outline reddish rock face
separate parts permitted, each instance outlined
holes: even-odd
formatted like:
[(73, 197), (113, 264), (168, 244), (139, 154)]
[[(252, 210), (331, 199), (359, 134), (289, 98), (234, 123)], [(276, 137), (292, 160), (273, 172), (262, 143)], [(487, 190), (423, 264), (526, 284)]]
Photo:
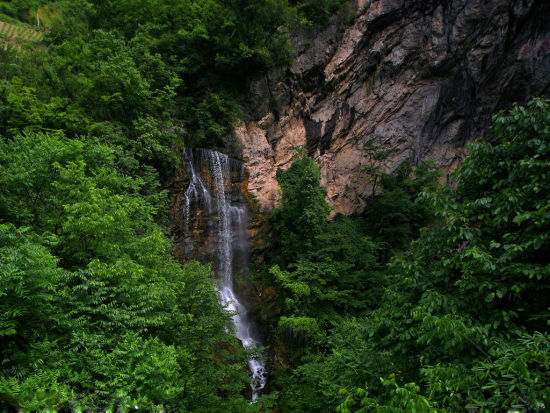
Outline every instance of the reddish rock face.
[(294, 39), (297, 54), (288, 73), (273, 71), (266, 76), (253, 80), (242, 101), (247, 117), (245, 123), (236, 127), (235, 134), (249, 173), (248, 190), (263, 208), (270, 209), (277, 205), (280, 194), (275, 178), (276, 169), (289, 167), (295, 146), (305, 147), (322, 168), (322, 184), (327, 187), (327, 197), (336, 212), (348, 214), (360, 211), (372, 190), (363, 171), (365, 165), (375, 161), (362, 149), (367, 141), (394, 150), (383, 166), (389, 173), (407, 158), (414, 164), (429, 158), (448, 170), (454, 169), (463, 157), (465, 144), (478, 137), (490, 139), (489, 122), (494, 112), (537, 95), (550, 95), (550, 18), (550, 2), (543, 0), (498, 0), (494, 1), (470, 0), (437, 1), (356, 0), (353, 23), (344, 25), (336, 20), (313, 39), (301, 34)]

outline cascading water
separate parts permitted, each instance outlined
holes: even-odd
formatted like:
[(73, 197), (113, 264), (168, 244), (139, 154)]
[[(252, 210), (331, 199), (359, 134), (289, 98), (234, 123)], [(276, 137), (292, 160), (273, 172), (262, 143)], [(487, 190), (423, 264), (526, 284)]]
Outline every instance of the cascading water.
[[(246, 269), (248, 262), (249, 243), (248, 238), (248, 209), (242, 196), (234, 195), (231, 186), (231, 173), (242, 175), (242, 164), (224, 154), (210, 150), (185, 148), (182, 155), (189, 177), (189, 185), (183, 195), (182, 202), (182, 212), (184, 216), (185, 229), (188, 233), (193, 207), (202, 208), (206, 217), (205, 223), (217, 238), (215, 265), (216, 273), (220, 280), (218, 291), (221, 303), (226, 310), (234, 314), (232, 318), (235, 325), (235, 334), (245, 348), (253, 349), (258, 347), (260, 343), (256, 328), (245, 307), (238, 299), (234, 290), (233, 275), (235, 268)], [(253, 401), (257, 398), (266, 384), (266, 376), (265, 361), (260, 358), (251, 358), (248, 363), (252, 376), (251, 387)], [(201, 175), (201, 170), (208, 174), (209, 180)]]

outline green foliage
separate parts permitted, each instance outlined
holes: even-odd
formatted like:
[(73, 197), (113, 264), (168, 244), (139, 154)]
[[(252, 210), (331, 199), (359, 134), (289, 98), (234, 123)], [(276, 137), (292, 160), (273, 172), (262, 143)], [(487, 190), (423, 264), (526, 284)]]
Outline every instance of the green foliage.
[(226, 146), (226, 139), (231, 133), (233, 129), (233, 125), (241, 114), (240, 108), (230, 94), (222, 92), (218, 93), (208, 92), (199, 101), (195, 98), (189, 98), (185, 99), (182, 109), (190, 132), (188, 138), (189, 144), (198, 147), (213, 147), (220, 148)]
[(93, 28), (105, 30), (116, 28), (128, 39), (147, 44), (152, 53), (159, 53), (182, 80), (178, 90), (182, 98), (178, 103), (179, 114), (189, 134), (189, 145), (225, 148), (231, 127), (240, 115), (236, 99), (250, 76), (267, 71), (275, 67), (287, 66), (291, 61), (293, 51), (290, 39), (290, 31), (298, 25), (321, 27), (327, 23), (328, 19), (346, 4), (347, 0), (302, 0), (289, 2), (285, 0), (252, 1), (248, 0), (232, 0), (228, 1), (208, 0), (197, 1), (189, 0), (106, 0), (93, 2), (90, 21)]
[(383, 174), (378, 175), (378, 181), (383, 191), (369, 199), (362, 215), (365, 219), (365, 228), (367, 232), (375, 240), (389, 247), (386, 259), (390, 256), (391, 250), (403, 250), (407, 248), (411, 240), (418, 237), (419, 229), (429, 224), (433, 217), (429, 206), (417, 201), (418, 195), (422, 190), (435, 188), (439, 172), (432, 162), (424, 162), (413, 171), (410, 165), (407, 161), (401, 164), (393, 175)]
[(178, 102), (178, 115), (184, 122), (190, 145), (217, 148), (225, 147), (229, 133), (240, 113), (235, 99), (250, 75), (289, 63), (291, 50), (288, 28), (296, 19), (294, 10), (283, 0), (273, 0), (258, 2), (251, 2), (247, 0), (235, 0), (224, 2), (213, 0), (196, 1), (152, 0), (94, 1), (90, 22), (93, 28), (108, 30), (115, 27), (128, 39), (134, 43), (145, 44), (152, 54), (162, 56), (162, 61), (167, 62), (181, 80), (177, 90), (182, 98)]
[[(26, 334), (37, 335), (44, 331), (46, 320), (55, 319), (55, 310), (51, 303), (53, 299), (55, 288), (61, 277), (61, 273), (57, 268), (57, 261), (41, 243), (41, 239), (28, 233), (28, 230), (17, 230), (12, 224), (1, 224), (0, 229), (0, 269), (1, 273), (0, 284), (1, 309), (0, 324), (0, 335), (2, 342), (8, 341), (13, 336)], [(10, 349), (2, 344), (2, 350), (8, 354)], [(40, 312), (35, 312), (36, 307), (42, 308)]]
[[(184, 124), (188, 145), (226, 149), (231, 129), (241, 114), (236, 99), (250, 76), (290, 63), (293, 52), (289, 32), (300, 22), (307, 26), (321, 26), (347, 2), (342, 0), (302, 1), (273, 0), (258, 2), (243, 0), (220, 1), (214, 0), (193, 1), (157, 0), (91, 1), (87, 0), (46, 2), (29, 0), (5, 7), (15, 16), (28, 18), (39, 10), (45, 18), (50, 15), (51, 33), (47, 34), (48, 53), (38, 51), (30, 55), (43, 55), (44, 73), (28, 87), (44, 90), (49, 84), (52, 91), (46, 100), (39, 98), (45, 104), (54, 96), (66, 98), (64, 102), (55, 102), (62, 107), (51, 108), (56, 116), (64, 113), (80, 125), (59, 125), (60, 118), (49, 128), (69, 128), (77, 133), (87, 132), (91, 122), (111, 122), (128, 124), (147, 115), (158, 117), (161, 112), (168, 110)], [(20, 60), (34, 60), (36, 56), (21, 56)], [(173, 99), (177, 91), (180, 98), (175, 106)], [(35, 73), (37, 65), (24, 70)], [(29, 66), (23, 61), (21, 67)]]
[[(326, 225), (324, 232), (317, 235), (314, 239), (310, 250), (301, 255), (297, 261), (289, 265), (287, 271), (281, 271), (277, 265), (270, 270), (275, 277), (275, 284), (281, 287), (281, 292), (287, 291), (285, 305), (290, 314), (309, 315), (325, 324), (340, 312), (348, 313), (376, 305), (377, 299), (375, 292), (380, 286), (380, 277), (377, 272), (376, 245), (367, 237), (361, 234), (355, 221), (339, 214), (334, 220)], [(365, 291), (370, 291), (370, 295), (366, 295)]]
[[(494, 117), (493, 130), (500, 144), (478, 143), (470, 146), (471, 155), (453, 175), (459, 181), (456, 190), (444, 190), (424, 195), (435, 208), (444, 223), (441, 227), (424, 233), (413, 250), (410, 259), (400, 264), (419, 293), (415, 315), (419, 323), (418, 343), (423, 346), (444, 343), (445, 353), (425, 352), (423, 356), (423, 372), (431, 386), (454, 375), (443, 393), (437, 392), (432, 397), (436, 400), (445, 398), (444, 394), (452, 391), (457, 395), (447, 402), (453, 409), (462, 400), (493, 409), (508, 408), (515, 404), (533, 408), (541, 403), (548, 403), (548, 395), (536, 384), (542, 377), (538, 371), (544, 371), (548, 342), (534, 358), (527, 375), (523, 374), (521, 380), (529, 380), (527, 393), (515, 393), (512, 385), (505, 396), (498, 388), (489, 386), (487, 375), (475, 385), (465, 386), (458, 372), (485, 362), (503, 369), (506, 365), (502, 358), (514, 357), (514, 348), (534, 334), (547, 331), (549, 317), (546, 282), (550, 273), (549, 259), (548, 214), (550, 181), (548, 157), (550, 134), (550, 107), (542, 100), (532, 100), (527, 107), (516, 106), (509, 114), (502, 113)], [(507, 365), (505, 372), (497, 370), (496, 375), (519, 374), (518, 370)]]
[(372, 187), (372, 197), (375, 197), (381, 178), (386, 175), (382, 172), (386, 167), (387, 158), (395, 151), (386, 148), (382, 145), (377, 144), (371, 140), (364, 143), (363, 148), (364, 153), (368, 159), (367, 163), (362, 170)]
[[(334, 285), (330, 273), (331, 267), (355, 261), (348, 256), (326, 255), (328, 242), (313, 244), (284, 269), (272, 268), (280, 294), (286, 298), (281, 317), (311, 317), (324, 328), (309, 337), (294, 354), (294, 370), (279, 373), (275, 381), (283, 409), (295, 411), (336, 408), (340, 411), (419, 412), (475, 410), (484, 411), (544, 411), (550, 403), (548, 387), (550, 344), (548, 329), (550, 318), (548, 278), (550, 273), (549, 211), (550, 177), (550, 105), (536, 98), (525, 107), (516, 106), (508, 113), (501, 112), (493, 118), (493, 129), (497, 144), (473, 143), (469, 148), (471, 154), (452, 176), (455, 186), (435, 186), (436, 174), (428, 164), (413, 171), (403, 164), (393, 177), (379, 175), (385, 191), (372, 199), (355, 230), (368, 235), (393, 249), (391, 254), (371, 249), (375, 261), (359, 262), (356, 293), (326, 302), (326, 298), (345, 292), (341, 284)], [(417, 239), (407, 251), (407, 246), (420, 227), (429, 223)], [(308, 389), (301, 400), (294, 399), (301, 389)], [(323, 234), (329, 234), (330, 224), (324, 227)], [(359, 299), (356, 307), (345, 305)], [(340, 269), (338, 275), (351, 274)], [(388, 266), (381, 267), (392, 256)], [(335, 233), (347, 234), (340, 228)], [(423, 188), (419, 200), (414, 200)]]
[(326, 220), (331, 208), (325, 200), (326, 189), (320, 186), (320, 170), (313, 160), (304, 151), (300, 151), (295, 155), (294, 162), (288, 170), (277, 169), (277, 180), (281, 188), (281, 203), (273, 212), (270, 218), (275, 237), (280, 246), (282, 262), (287, 263), (293, 262), (301, 253), (311, 248), (315, 236), (321, 234), (326, 226)]
[(100, 137), (103, 142), (117, 147), (118, 157), (129, 173), (152, 173), (148, 167), (158, 168), (164, 177), (171, 172), (176, 164), (176, 158), (173, 153), (175, 145), (182, 140), (178, 137), (180, 129), (174, 126), (168, 110), (174, 101), (176, 88), (180, 82), (159, 56), (153, 56), (139, 44), (130, 45), (115, 34), (98, 31), (91, 34), (87, 42), (80, 37), (64, 40), (60, 45), (50, 45), (50, 53), (37, 52), (16, 57), (16, 61), (20, 66), (8, 65), (0, 84), (0, 117), (2, 124), (0, 131), (4, 136), (12, 136), (21, 130), (63, 130), (70, 138), (84, 135)]
[[(365, 413), (369, 412), (386, 413), (416, 412), (417, 413), (435, 413), (443, 411), (430, 406), (432, 405), (426, 398), (419, 394), (420, 388), (414, 383), (407, 383), (402, 387), (397, 384), (393, 375), (388, 379), (381, 378), (382, 385), (387, 388), (390, 396), (387, 403), (381, 405), (373, 398), (369, 397), (368, 391), (363, 389), (357, 389), (354, 395), (349, 395), (344, 402), (337, 407), (336, 411), (339, 413)], [(356, 401), (353, 396), (358, 400)]]
[[(419, 355), (420, 377), (430, 390), (430, 398), (452, 410), (468, 405), (498, 410), (510, 408), (516, 405), (526, 408), (540, 408), (541, 404), (548, 404), (548, 394), (538, 383), (547, 381), (545, 374), (549, 348), (547, 339), (535, 339), (546, 335), (549, 317), (546, 282), (549, 273), (548, 200), (550, 180), (548, 159), (550, 108), (544, 101), (534, 100), (526, 107), (516, 107), (508, 114), (501, 113), (493, 119), (493, 130), (500, 144), (477, 143), (470, 146), (471, 154), (452, 176), (458, 181), (456, 190), (446, 187), (424, 194), (424, 200), (430, 202), (442, 224), (423, 232), (406, 259), (396, 260), (393, 267), (401, 281), (396, 293), (410, 302), (413, 321), (409, 333)], [(525, 353), (525, 348), (532, 348), (533, 352)], [(522, 347), (524, 359), (518, 355)], [(506, 381), (509, 386), (503, 391)]]
[(0, 190), (0, 291), (2, 310), (0, 324), (0, 399), (14, 408), (87, 410), (126, 409), (136, 405), (145, 410), (165, 408), (190, 411), (213, 411), (223, 406), (248, 406), (240, 394), (246, 385), (245, 353), (214, 349), (236, 346), (234, 338), (224, 331), (230, 317), (221, 311), (210, 278), (210, 269), (191, 262), (182, 268), (169, 254), (171, 244), (153, 220), (154, 208), (141, 193), (144, 181), (117, 172), (115, 150), (93, 139), (69, 139), (60, 134), (28, 133), (0, 143), (0, 177), (4, 184)]
[(318, 323), (316, 319), (309, 317), (302, 317), (296, 316), (288, 317), (282, 316), (279, 322), (279, 327), (283, 332), (286, 331), (296, 336), (305, 337), (313, 335), (319, 331)]
[(280, 255), (273, 255), (268, 263), (280, 263), (270, 267), (268, 282), (277, 289), (281, 312), (276, 324), (278, 340), (283, 339), (293, 352), (292, 361), (298, 365), (306, 361), (310, 363), (297, 368), (295, 372), (279, 371), (274, 373), (273, 385), (279, 392), (279, 407), (288, 411), (304, 412), (321, 409), (328, 405), (336, 406), (335, 402), (327, 405), (326, 393), (320, 397), (316, 381), (324, 367), (311, 361), (317, 351), (330, 348), (327, 334), (330, 329), (342, 322), (341, 314), (361, 314), (365, 309), (376, 307), (384, 285), (384, 276), (377, 261), (378, 247), (360, 230), (364, 223), (362, 219), (352, 219), (339, 214), (331, 221), (327, 221), (329, 209), (325, 199), (326, 191), (320, 185), (320, 172), (314, 161), (301, 151), (287, 171), (278, 171), (277, 175), (282, 191), (282, 202), (269, 218), (277, 238)]
[(95, 140), (70, 140), (59, 134), (30, 133), (26, 135), (18, 135), (12, 140), (0, 144), (0, 175), (6, 184), (0, 190), (3, 201), (0, 210), (5, 220), (23, 225), (32, 225), (36, 230), (56, 234), (59, 238), (57, 248), (61, 249), (63, 259), (88, 262), (90, 255), (117, 256), (116, 244), (127, 246), (128, 237), (132, 237), (137, 229), (152, 228), (151, 214), (155, 211), (147, 202), (147, 197), (139, 194), (143, 180), (122, 175), (117, 172), (113, 150), (108, 146), (100, 144)]
[(264, 284), (274, 288), (276, 317), (265, 320), (281, 347), (289, 350), (288, 365), (271, 373), (273, 396), (253, 406), (242, 396), (247, 388), (246, 360), (249, 355), (226, 330), (231, 318), (220, 309), (207, 267), (191, 262), (182, 267), (170, 255), (171, 244), (162, 225), (168, 198), (160, 188), (177, 163), (176, 148), (181, 145), (227, 148), (232, 125), (240, 116), (236, 97), (251, 75), (289, 64), (292, 53), (289, 33), (296, 24), (318, 28), (347, 3), (339, 0), (197, 1), (188, 0), (58, 1), (0, 2), (0, 11), (14, 20), (32, 21), (38, 8), (53, 29), (44, 39), (45, 48), (18, 54), (9, 51), (0, 54), (0, 380), (0, 405), (7, 410), (123, 411), (128, 409), (180, 411), (255, 411), (273, 406), (281, 411), (306, 412), (322, 410), (391, 412), (412, 411), (513, 410), (542, 411), (550, 405), (549, 276), (550, 237), (549, 166), (550, 109), (548, 103), (538, 99), (493, 117), (494, 144), (470, 144), (470, 155), (453, 175), (454, 187), (435, 187), (437, 174), (429, 163), (414, 169), (405, 163), (391, 176), (383, 174), (390, 151), (371, 142), (364, 147), (370, 161), (364, 172), (374, 191), (361, 217), (327, 219), (330, 211), (317, 165), (302, 151), (288, 170), (277, 172), (283, 200), (270, 219), (274, 237), (262, 274)]
[(348, 0), (290, 0), (291, 4), (295, 5), (298, 11), (309, 24), (315, 27), (321, 27), (325, 25), (332, 16), (349, 4)]
[(33, 22), (33, 20), (29, 20), (29, 11), (33, 9), (36, 11), (36, 8), (45, 2), (38, 0), (19, 0), (14, 2), (0, 1), (0, 12), (8, 15), (16, 19), (36, 24), (36, 17)]

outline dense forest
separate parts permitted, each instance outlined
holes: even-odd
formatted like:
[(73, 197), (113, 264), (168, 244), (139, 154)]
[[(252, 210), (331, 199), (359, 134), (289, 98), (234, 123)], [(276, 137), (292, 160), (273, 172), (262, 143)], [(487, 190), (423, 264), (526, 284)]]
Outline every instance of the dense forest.
[[(268, 351), (278, 351), (284, 362), (271, 366), (267, 391), (251, 404), (247, 361), (255, 351), (242, 346), (232, 334), (231, 316), (219, 303), (209, 263), (176, 261), (169, 219), (170, 186), (184, 146), (238, 153), (230, 134), (242, 115), (238, 97), (248, 77), (292, 62), (292, 31), (314, 34), (332, 18), (345, 22), (351, 6), (346, 0), (20, 0), (0, 2), (0, 21), (41, 32), (41, 40), (10, 43), (0, 51), (0, 411), (73, 411), (312, 412), (316, 411), (377, 412), (545, 411), (550, 405), (550, 102), (537, 98), (494, 115), (491, 142), (479, 140), (468, 145), (468, 156), (443, 186), (436, 164), (403, 162), (391, 176), (381, 168), (365, 165), (363, 176), (377, 187), (363, 211), (353, 216), (332, 215), (317, 165), (304, 149), (297, 149), (290, 169), (276, 171), (282, 202), (261, 222), (268, 239), (257, 249), (253, 280), (258, 289), (277, 291), (261, 312)], [(378, 161), (387, 156), (386, 149), (364, 145)]]

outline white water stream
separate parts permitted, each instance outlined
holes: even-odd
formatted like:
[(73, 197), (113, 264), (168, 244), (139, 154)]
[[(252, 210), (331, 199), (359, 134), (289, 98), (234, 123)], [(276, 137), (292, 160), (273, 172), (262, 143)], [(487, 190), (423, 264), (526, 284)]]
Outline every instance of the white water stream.
[[(242, 199), (233, 199), (231, 188), (231, 171), (236, 172), (242, 175), (242, 164), (224, 154), (214, 151), (202, 149), (191, 149), (185, 148), (182, 155), (187, 171), (190, 176), (189, 186), (183, 195), (183, 212), (186, 226), (185, 230), (189, 233), (189, 226), (193, 205), (202, 208), (213, 225), (217, 237), (216, 268), (216, 273), (220, 280), (218, 291), (221, 303), (226, 310), (233, 314), (232, 318), (235, 325), (235, 335), (242, 343), (245, 348), (254, 349), (261, 344), (253, 321), (249, 316), (245, 307), (238, 299), (235, 293), (233, 283), (233, 275), (234, 265), (244, 269), (248, 264), (249, 243), (248, 238), (248, 209)], [(251, 373), (252, 401), (257, 398), (266, 384), (266, 375), (265, 362), (261, 357), (249, 359), (248, 363)], [(206, 168), (211, 181), (207, 183), (206, 177), (202, 177), (200, 171)]]

